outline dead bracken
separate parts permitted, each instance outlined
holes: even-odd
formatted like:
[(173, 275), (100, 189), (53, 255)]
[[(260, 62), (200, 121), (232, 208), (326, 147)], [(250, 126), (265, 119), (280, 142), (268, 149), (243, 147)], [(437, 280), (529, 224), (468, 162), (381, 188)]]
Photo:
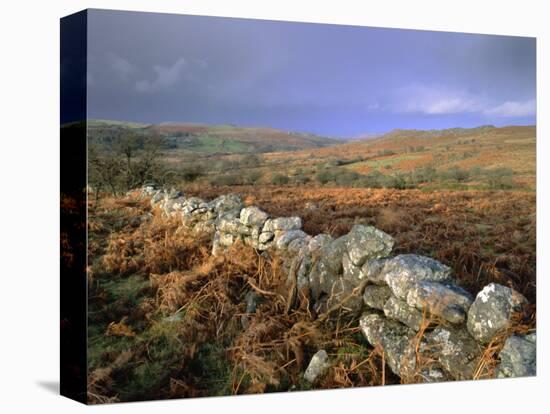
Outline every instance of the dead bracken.
[[(416, 282), (408, 272), (401, 285), (388, 283), (383, 302), (400, 300), (399, 312), (384, 314), (386, 308), (375, 310), (363, 304), (363, 289), (375, 280), (382, 284), (396, 269), (377, 266), (380, 277), (370, 280), (362, 278), (362, 266), (370, 260), (380, 260), (389, 254), (387, 237), (372, 231), (373, 225), (397, 238), (393, 254), (416, 252), (412, 246), (451, 267), (456, 282), (474, 295), (488, 282), (504, 283), (532, 298), (530, 281), (514, 277), (514, 270), (503, 268), (497, 258), (488, 259), (489, 252), (466, 253), (479, 242), (461, 240), (463, 251), (450, 250), (453, 234), (459, 231), (457, 222), (440, 229), (433, 227), (436, 236), (422, 235), (423, 228), (431, 223), (418, 223), (414, 208), (395, 235), (389, 222), (378, 226), (377, 217), (394, 203), (411, 203), (425, 215), (429, 200), (387, 190), (363, 192), (359, 205), (344, 207), (349, 213), (331, 221), (339, 210), (326, 205), (339, 199), (323, 197), (332, 190), (317, 193), (316, 197), (291, 197), (294, 210), (276, 201), (264, 207), (259, 189), (254, 203), (268, 214), (251, 210), (244, 216), (230, 211), (242, 207), (231, 198), (232, 208), (220, 209), (220, 204), (194, 199), (192, 209), (164, 209), (166, 204), (187, 206), (188, 196), (166, 192), (151, 206), (149, 197), (139, 197), (136, 193), (124, 197), (103, 199), (90, 205), (90, 271), (94, 276), (90, 288), (89, 402), (117, 401), (266, 392), (318, 388), (329, 388), (462, 379), (463, 371), (454, 371), (456, 361), (464, 365), (463, 355), (448, 342), (442, 350), (439, 339), (446, 335), (450, 338), (468, 335), (463, 318), (451, 319), (455, 324), (441, 318), (450, 313), (431, 311), (424, 296), (415, 296), (409, 305), (405, 293)], [(534, 330), (534, 307), (527, 305), (508, 314), (509, 322), (490, 340), (467, 355), (470, 378), (494, 377), (498, 369), (498, 354), (512, 333), (520, 338)], [(329, 263), (320, 268), (319, 286), (309, 276), (324, 253), (336, 257), (341, 245), (346, 252), (348, 239), (337, 240), (351, 230), (370, 236), (354, 237), (374, 252), (372, 257), (354, 250), (356, 273)], [(313, 223), (322, 223), (324, 210), (328, 212), (320, 233), (333, 234), (318, 246), (300, 227), (313, 234), (308, 218), (317, 213)], [(459, 311), (470, 304), (458, 290), (431, 289), (441, 293), (437, 301), (460, 299)], [(312, 382), (304, 378), (305, 370), (323, 349), (323, 361)], [(452, 210), (454, 200), (472, 206), (485, 200), (463, 194), (453, 194), (446, 201)], [(302, 220), (280, 220), (266, 230), (274, 234), (259, 239), (266, 221), (279, 215), (286, 217), (302, 216)], [(527, 268), (533, 258), (526, 253), (506, 258), (507, 262)], [(422, 317), (408, 327), (393, 318), (407, 318), (409, 310)], [(218, 218), (210, 211), (223, 211), (224, 231), (217, 234)], [(428, 269), (420, 282), (439, 283)], [(441, 225), (448, 216), (435, 214), (430, 217)], [(319, 210), (304, 209), (312, 201), (321, 206)], [(443, 303), (443, 310), (452, 309), (453, 303)], [(483, 217), (484, 209), (469, 214)], [(446, 230), (448, 239), (436, 240)], [(345, 197), (353, 205), (353, 192)], [(413, 262), (416, 267), (424, 265), (422, 260)], [(285, 237), (289, 242), (276, 243)], [(327, 283), (327, 277), (338, 278)]]

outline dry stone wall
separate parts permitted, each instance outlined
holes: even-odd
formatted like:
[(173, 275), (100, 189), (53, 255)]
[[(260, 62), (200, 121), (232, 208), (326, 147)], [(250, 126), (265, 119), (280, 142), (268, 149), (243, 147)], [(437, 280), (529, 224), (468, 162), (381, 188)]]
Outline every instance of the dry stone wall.
[[(400, 377), (419, 376), (426, 382), (472, 379), (485, 345), (510, 326), (513, 313), (528, 302), (521, 294), (507, 287), (492, 283), (483, 288), (475, 297), (456, 284), (451, 268), (431, 258), (413, 254), (391, 255), (395, 242), (391, 236), (372, 226), (357, 224), (344, 236), (334, 238), (327, 234), (309, 235), (302, 230), (301, 217), (271, 217), (257, 206), (245, 206), (241, 198), (233, 194), (223, 195), (211, 201), (206, 201), (196, 197), (186, 197), (178, 191), (159, 189), (151, 185), (143, 188), (141, 196), (149, 197), (152, 207), (160, 208), (166, 216), (179, 216), (183, 226), (194, 232), (211, 234), (213, 239), (212, 255), (218, 255), (225, 249), (239, 241), (260, 251), (275, 251), (283, 257), (288, 276), (289, 286), (309, 298), (317, 315), (330, 315), (330, 310), (341, 309), (360, 315), (360, 329), (371, 346), (380, 346), (384, 351), (387, 364), (394, 373)], [(509, 336), (499, 356), (501, 362), (495, 371), (498, 377), (528, 376), (536, 374), (536, 332), (523, 336)], [(325, 351), (320, 350), (313, 358), (304, 377), (312, 383), (330, 365)], [(437, 327), (417, 336), (428, 318), (440, 321)], [(429, 367), (416, 367), (420, 355), (434, 361)]]

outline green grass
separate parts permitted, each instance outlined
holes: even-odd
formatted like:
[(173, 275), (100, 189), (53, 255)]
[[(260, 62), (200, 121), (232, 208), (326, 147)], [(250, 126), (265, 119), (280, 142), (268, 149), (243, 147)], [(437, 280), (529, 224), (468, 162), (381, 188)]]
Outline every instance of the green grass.
[(231, 373), (231, 366), (226, 356), (225, 348), (218, 343), (204, 343), (199, 347), (194, 359), (190, 362), (189, 370), (195, 375), (201, 378), (200, 387), (208, 390), (209, 395), (216, 396), (230, 395), (232, 390)]
[(136, 306), (143, 296), (144, 291), (150, 286), (149, 280), (139, 275), (132, 275), (125, 278), (116, 278), (103, 282), (102, 286), (109, 295), (109, 301), (123, 301), (130, 306)]
[(193, 152), (202, 153), (237, 153), (250, 152), (251, 150), (250, 145), (238, 141), (230, 138), (224, 138), (206, 135), (197, 137), (197, 140), (191, 145), (184, 145), (183, 147)]
[(108, 126), (115, 126), (128, 128), (133, 129), (142, 128), (146, 126), (147, 124), (135, 122), (127, 121), (106, 120), (100, 119), (91, 119), (86, 122), (89, 127)]

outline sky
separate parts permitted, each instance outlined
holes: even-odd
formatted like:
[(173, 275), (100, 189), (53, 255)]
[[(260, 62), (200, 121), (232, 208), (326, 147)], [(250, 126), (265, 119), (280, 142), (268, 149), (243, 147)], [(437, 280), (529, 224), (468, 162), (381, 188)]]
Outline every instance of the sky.
[(212, 17), (95, 10), (88, 12), (88, 117), (149, 123), (178, 122), (264, 126), (345, 138), (395, 129), (434, 129), (488, 125), (528, 125), (536, 123), (536, 43), (535, 38), (396, 29)]

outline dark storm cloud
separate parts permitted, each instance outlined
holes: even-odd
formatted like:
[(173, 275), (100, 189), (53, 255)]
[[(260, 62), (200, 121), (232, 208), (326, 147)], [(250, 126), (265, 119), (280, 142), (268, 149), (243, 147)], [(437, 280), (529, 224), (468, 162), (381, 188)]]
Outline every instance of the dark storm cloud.
[(190, 16), (93, 10), (89, 15), (89, 117), (155, 122), (174, 121), (262, 125), (334, 135), (348, 136), (367, 131), (381, 131), (393, 128), (434, 128), (491, 124), (535, 123), (535, 40), (529, 38), (402, 30)]

